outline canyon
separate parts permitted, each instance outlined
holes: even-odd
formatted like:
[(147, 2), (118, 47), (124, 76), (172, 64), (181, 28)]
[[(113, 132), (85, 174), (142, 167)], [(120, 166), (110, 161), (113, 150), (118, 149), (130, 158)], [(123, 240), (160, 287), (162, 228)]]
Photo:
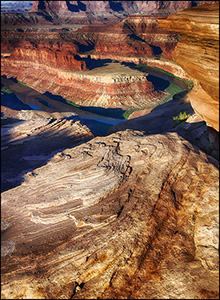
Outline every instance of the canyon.
[[(2, 16), (1, 41), (1, 94), (2, 98), (1, 121), (2, 160), (1, 165), (1, 299), (219, 299), (219, 131), (218, 106), (219, 20), (219, 4), (215, 1), (34, 1), (30, 11), (22, 13), (3, 12)], [(184, 112), (187, 117), (183, 120), (173, 118)]]
[(176, 33), (171, 33), (163, 29), (159, 29), (155, 17), (149, 16), (134, 16), (127, 18), (121, 22), (114, 25), (98, 26), (83, 26), (78, 28), (73, 26), (60, 28), (60, 26), (37, 28), (28, 28), (24, 25), (20, 32), (10, 27), (2, 27), (2, 45), (1, 74), (9, 77), (14, 77), (42, 93), (48, 91), (53, 94), (57, 94), (74, 103), (85, 106), (120, 107), (124, 109), (139, 108), (145, 108), (151, 106), (151, 102), (160, 103), (166, 98), (167, 94), (163, 91), (156, 91), (153, 84), (147, 79), (147, 75), (128, 66), (132, 64), (146, 63), (150, 66), (155, 66), (161, 68), (189, 81), (190, 78), (183, 69), (171, 61), (172, 53), (179, 39)]

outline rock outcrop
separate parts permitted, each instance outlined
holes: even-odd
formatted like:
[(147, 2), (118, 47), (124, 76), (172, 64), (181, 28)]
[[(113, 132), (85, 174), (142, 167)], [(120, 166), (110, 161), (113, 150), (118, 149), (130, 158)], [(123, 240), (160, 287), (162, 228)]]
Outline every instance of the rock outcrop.
[[(162, 102), (167, 94), (160, 91), (155, 91), (153, 84), (146, 79), (146, 74), (121, 66), (117, 74), (112, 75), (112, 69), (118, 69), (118, 64), (105, 66), (105, 61), (132, 62), (136, 64), (143, 62), (163, 69), (183, 78), (189, 79), (181, 68), (169, 60), (179, 39), (177, 34), (158, 28), (155, 17), (149, 16), (132, 16), (117, 24), (109, 26), (86, 26), (78, 28), (56, 26), (52, 28), (28, 28), (24, 26), (18, 29), (12, 27), (4, 28), (2, 32), (2, 45), (1, 74), (10, 77), (14, 77), (43, 93), (47, 91), (56, 95), (60, 95), (66, 99), (84, 106), (95, 106), (127, 109), (132, 108), (143, 108), (155, 105)], [(74, 71), (84, 70), (83, 74)]]
[[(112, 63), (94, 70), (77, 72), (64, 70), (61, 68), (49, 67), (47, 60), (45, 65), (38, 62), (33, 62), (32, 57), (32, 52), (29, 62), (27, 59), (2, 58), (2, 65), (1, 72), (8, 77), (14, 77), (42, 93), (49, 92), (56, 95), (60, 95), (64, 98), (77, 104), (85, 106), (91, 106), (109, 108), (120, 108), (124, 109), (145, 107), (154, 105), (163, 101), (168, 94), (162, 91), (156, 91), (152, 83), (147, 80), (147, 74), (130, 68), (118, 63)], [(27, 50), (25, 58), (30, 53)]]
[[(4, 113), (15, 119), (2, 118), (1, 149), (2, 156), (1, 231), (1, 299), (219, 299), (219, 163), (207, 145), (206, 125), (202, 118), (195, 114), (190, 103), (193, 93), (181, 92), (172, 100), (154, 109), (146, 116), (120, 123), (117, 128), (113, 126), (107, 137), (95, 137), (74, 113), (60, 113), (51, 111), (47, 112), (27, 110), (19, 112), (5, 109)], [(67, 98), (70, 94), (82, 104), (83, 99), (89, 99), (88, 105), (115, 105), (138, 106), (163, 99), (166, 95), (155, 90), (153, 85), (146, 78), (147, 74), (130, 68), (118, 62), (111, 63), (102, 61), (102, 65), (88, 70), (79, 62), (87, 62), (98, 41), (94, 32), (69, 30), (29, 29), (22, 27), (17, 31), (8, 28), (4, 33), (5, 49), (2, 58), (2, 74), (15, 77), (42, 92), (49, 91)], [(56, 13), (66, 15), (66, 5), (81, 16), (87, 13), (88, 5), (98, 5), (98, 1), (60, 1), (38, 1), (38, 12), (43, 19), (45, 6), (54, 4), (52, 12), (47, 9), (48, 21)], [(126, 7), (133, 13), (132, 5), (139, 5), (140, 10), (148, 3), (162, 9), (171, 9), (171, 5), (189, 5), (190, 1), (136, 1), (100, 1), (100, 12), (108, 6), (117, 13)], [(122, 27), (133, 38), (148, 39), (149, 35), (144, 36), (145, 29), (135, 23), (136, 18), (131, 19), (124, 27), (119, 26), (117, 34), (122, 35)], [(214, 68), (209, 70), (215, 76), (216, 58), (212, 57), (216, 50), (216, 38), (206, 38), (209, 49), (204, 47), (204, 54), (196, 53), (194, 57), (207, 58), (207, 67), (212, 60)], [(206, 80), (199, 73), (199, 69), (195, 67), (195, 85), (199, 92), (205, 93), (215, 100), (216, 89), (209, 90), (210, 76)], [(173, 117), (183, 110), (193, 115), (187, 121), (173, 128)], [(11, 85), (11, 92), (18, 92), (18, 97), (33, 92), (28, 86)], [(203, 44), (198, 36), (185, 37), (185, 45), (191, 41), (193, 46), (197, 42), (200, 48)], [(47, 94), (40, 97), (41, 105), (50, 104)], [(153, 51), (152, 42), (138, 41), (147, 45), (144, 51)], [(183, 46), (184, 53), (191, 53), (192, 47), (188, 44), (189, 51)], [(188, 9), (181, 15), (194, 16)], [(168, 49), (166, 53), (176, 57), (176, 53)], [(10, 87), (7, 79), (3, 78), (3, 85)], [(173, 64), (169, 59), (166, 66), (171, 68)], [(186, 70), (193, 64), (193, 58), (189, 57), (190, 63)], [(32, 98), (40, 98), (36, 91)], [(165, 25), (169, 20), (160, 20)], [(211, 124), (216, 121), (216, 112)], [(100, 21), (105, 15), (100, 13)], [(201, 6), (200, 12), (206, 14)], [(77, 85), (75, 92), (72, 84)]]
[[(187, 298), (218, 299), (218, 193), (219, 189), (218, 170), (211, 162), (210, 158), (175, 133), (146, 136), (143, 132), (125, 131), (105, 137), (98, 137), (82, 145), (59, 152), (45, 165), (25, 175), (25, 180), (20, 186), (2, 193), (1, 205), (2, 227), (1, 268), (2, 298), (42, 299), (86, 299), (90, 298), (113, 299), (139, 298), (143, 299), (164, 298), (172, 299)], [(30, 152), (24, 159), (34, 159)], [(20, 139), (21, 146), (24, 139)]]
[(5, 118), (1, 120), (1, 153), (2, 157), (1, 164), (1, 191), (10, 189), (20, 184), (24, 181), (23, 175), (46, 163), (52, 158), (54, 154), (61, 151), (62, 149), (71, 148), (87, 141), (94, 137), (90, 130), (78, 120), (79, 118), (70, 113), (68, 117), (57, 118), (57, 114), (55, 113), (45, 115), (41, 112), (26, 111), (17, 112), (17, 119), (14, 118), (15, 116), (11, 119)]
[(195, 111), (206, 121), (207, 125), (219, 131), (219, 3), (209, 5), (204, 5), (190, 9), (190, 10), (187, 9), (170, 16), (165, 20), (159, 19), (158, 22), (160, 27), (176, 31), (182, 36), (182, 40), (176, 46), (173, 56), (174, 59), (193, 79), (195, 86), (189, 94), (188, 96)]
[(21, 61), (20, 63), (21, 65), (23, 60), (24, 62), (28, 61), (31, 67), (31, 63), (38, 63), (39, 65), (43, 64), (43, 66), (47, 66), (67, 70), (77, 71), (86, 70), (86, 64), (83, 60), (76, 59), (77, 48), (75, 44), (62, 41), (58, 42), (54, 41), (55, 42), (42, 41), (38, 42), (34, 41), (26, 41), (22, 40), (20, 46), (15, 49), (8, 59), (11, 60)]
[[(18, 3), (11, 8), (16, 13), (16, 5), (18, 14), (3, 13), (1, 19), (1, 23), (15, 24), (40, 23), (49, 24), (54, 23), (58, 24), (67, 23), (89, 24), (91, 23), (98, 24), (111, 23), (119, 21), (131, 14), (161, 14), (168, 15), (177, 11), (179, 11), (192, 6), (196, 6), (205, 2), (210, 3), (215, 1), (164, 1), (85, 1), (33, 1), (33, 6), (30, 11), (23, 14), (19, 13), (24, 6), (19, 10), (19, 3), (24, 1), (17, 1)], [(2, 12), (9, 11), (4, 3), (6, 1), (2, 1)]]

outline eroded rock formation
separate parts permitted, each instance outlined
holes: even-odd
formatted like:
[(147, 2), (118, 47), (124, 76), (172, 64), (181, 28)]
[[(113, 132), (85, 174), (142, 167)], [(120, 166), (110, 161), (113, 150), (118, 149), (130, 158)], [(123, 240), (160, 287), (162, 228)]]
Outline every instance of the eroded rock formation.
[[(104, 137), (94, 137), (88, 128), (77, 120), (77, 116), (28, 111), (15, 112), (21, 120), (2, 119), (2, 183), (3, 191), (1, 197), (1, 295), (3, 299), (160, 299), (219, 299), (219, 239), (219, 173), (217, 161), (183, 138), (183, 130), (191, 134), (193, 144), (202, 140), (200, 126), (206, 126), (200, 117), (193, 115), (189, 121), (174, 130), (172, 117), (183, 110), (193, 114), (188, 95), (180, 93), (171, 101), (153, 110), (147, 116), (119, 124), (123, 130)], [(100, 93), (96, 99), (99, 104), (110, 103), (116, 89), (119, 96), (117, 104), (138, 101), (138, 106), (145, 95), (137, 93), (138, 88), (146, 91), (152, 100), (154, 96), (160, 97), (141, 72), (131, 73), (130, 69), (119, 63), (108, 64), (99, 68), (83, 71), (71, 70), (80, 59), (75, 53), (83, 54), (95, 44), (85, 42), (88, 36), (94, 36), (93, 32), (87, 32), (87, 37), (81, 32), (79, 43), (69, 39), (73, 31), (66, 35), (65, 42), (58, 39), (65, 31), (50, 31), (50, 35), (40, 39), (34, 30), (28, 37), (36, 35), (38, 42), (32, 45), (32, 53), (15, 37), (26, 33), (7, 30), (11, 37), (5, 45), (5, 55), (2, 59), (2, 73), (26, 82), (43, 92), (50, 90), (65, 97), (73, 90), (73, 83), (77, 84), (80, 97), (93, 97), (91, 87), (95, 84)], [(70, 1), (81, 13), (86, 1)], [(60, 49), (66, 51), (60, 66), (58, 58)], [(133, 24), (131, 34), (135, 34), (137, 26)], [(37, 31), (39, 35), (45, 35), (46, 30)], [(54, 47), (48, 42), (54, 38)], [(48, 63), (42, 68), (45, 58)], [(121, 34), (121, 22), (118, 33)], [(128, 0), (122, 5), (129, 5)], [(88, 90), (82, 92), (86, 85)], [(17, 41), (17, 49), (13, 52)], [(60, 0), (53, 4), (59, 5)], [(204, 87), (208, 86), (205, 80)]]
[[(77, 72), (73, 72), (70, 67), (65, 71), (60, 68), (49, 67), (47, 61), (45, 65), (38, 62), (33, 62), (33, 55), (28, 50), (25, 54), (24, 59), (2, 58), (2, 65), (1, 72), (9, 77), (15, 77), (19, 80), (26, 83), (31, 87), (42, 93), (50, 92), (56, 95), (60, 95), (64, 98), (78, 104), (85, 106), (106, 107), (127, 109), (130, 108), (139, 108), (154, 105), (161, 102), (168, 94), (161, 91), (156, 91), (152, 83), (147, 80), (147, 75), (137, 70), (133, 70), (119, 63), (112, 63), (94, 70)], [(26, 59), (29, 53), (31, 54), (30, 60)], [(74, 66), (75, 69), (75, 61)]]
[(32, 63), (37, 63), (40, 65), (52, 67), (62, 69), (73, 70), (71, 71), (78, 70), (86, 70), (86, 64), (83, 60), (76, 59), (77, 47), (73, 43), (69, 43), (64, 41), (56, 42), (57, 41), (52, 42), (44, 41), (36, 42), (22, 41), (19, 47), (15, 48), (12, 54), (10, 55), (9, 60), (14, 60), (19, 61), (21, 66), (23, 61), (28, 61), (31, 68), (33, 68)]
[[(29, 12), (21, 14), (14, 14), (6, 13), (2, 14), (1, 21), (3, 23), (13, 24), (40, 23), (49, 24), (54, 23), (58, 24), (67, 23), (90, 24), (91, 23), (100, 24), (116, 22), (131, 14), (140, 14), (144, 13), (149, 14), (163, 14), (168, 15), (177, 11), (193, 6), (199, 5), (204, 2), (211, 3), (216, 1), (147, 1), (85, 1), (33, 1), (33, 7)], [(8, 11), (4, 9), (6, 5), (2, 4), (2, 11)]]
[(218, 299), (218, 171), (207, 156), (175, 133), (164, 135), (153, 135), (149, 136), (137, 131), (123, 131), (104, 138), (98, 137), (82, 145), (58, 153), (44, 166), (26, 174), (24, 182), (19, 186), (3, 193), (1, 202), (2, 228), (1, 266), (2, 298), (61, 299), (71, 298), (76, 299), (101, 298), (101, 299), (136, 298), (148, 299), (159, 298), (178, 299), (182, 297), (189, 298)]
[(104, 60), (114, 60), (122, 62), (147, 63), (152, 66), (156, 66), (171, 72), (183, 78), (190, 79), (181, 68), (169, 60), (179, 39), (177, 34), (158, 28), (156, 19), (151, 16), (132, 16), (117, 24), (109, 26), (87, 26), (79, 28), (63, 28), (57, 27), (53, 28), (20, 28), (20, 31), (15, 28), (5, 27), (2, 32), (2, 45), (1, 74), (16, 78), (43, 93), (47, 91), (60, 95), (68, 100), (84, 106), (119, 107), (123, 109), (149, 107), (161, 102), (167, 95), (162, 92), (155, 91), (153, 84), (146, 79), (146, 74), (124, 67), (112, 76), (112, 69), (118, 69), (118, 64), (113, 64), (111, 68), (105, 66), (97, 68), (93, 71), (81, 73), (73, 72), (93, 68), (93, 63), (97, 66), (103, 65)]
[(206, 121), (207, 125), (219, 131), (219, 3), (209, 5), (204, 5), (177, 13), (164, 20), (158, 20), (160, 27), (178, 32), (183, 38), (177, 45), (174, 52), (173, 58), (193, 79), (195, 83), (195, 87), (191, 91), (188, 96), (195, 111)]
[[(11, 120), (6, 118), (1, 120), (1, 159), (1, 191), (7, 190), (16, 186), (24, 181), (23, 175), (39, 166), (47, 163), (54, 154), (64, 149), (78, 145), (91, 139), (94, 137), (90, 130), (78, 120), (78, 117), (70, 113), (68, 119), (64, 116), (60, 118), (57, 118), (57, 113), (44, 115), (42, 112), (25, 111), (23, 112), (16, 112)], [(17, 119), (13, 118), (17, 115)]]

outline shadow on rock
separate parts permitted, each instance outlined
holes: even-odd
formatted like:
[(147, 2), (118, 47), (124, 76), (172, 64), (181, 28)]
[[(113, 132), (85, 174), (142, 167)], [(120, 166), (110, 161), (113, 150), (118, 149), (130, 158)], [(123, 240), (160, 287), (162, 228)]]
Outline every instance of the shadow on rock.
[[(182, 92), (175, 95), (173, 100), (158, 106), (152, 110), (149, 114), (136, 118), (121, 122), (112, 127), (108, 130), (108, 134), (119, 131), (123, 131), (127, 129), (137, 130), (144, 131), (147, 135), (160, 134), (164, 134), (168, 132), (177, 132), (181, 136), (199, 148), (207, 154), (213, 157), (214, 159), (219, 160), (219, 148), (218, 143), (219, 139), (219, 135), (217, 132), (213, 133), (206, 125), (205, 121), (202, 120), (194, 111), (191, 105), (187, 99), (187, 92)], [(187, 120), (182, 122), (176, 126), (175, 125), (173, 118), (184, 112), (191, 116)], [(216, 165), (216, 162), (213, 163)]]
[(69, 120), (65, 118), (61, 119), (49, 118), (35, 118), (37, 119), (25, 120), (15, 120), (15, 119), (8, 121), (4, 120), (4, 124), (2, 125), (1, 142), (2, 146), (1, 157), (1, 192), (2, 192), (20, 185), (24, 180), (24, 175), (28, 172), (33, 172), (34, 176), (38, 173), (34, 170), (46, 164), (57, 153), (62, 151), (67, 148), (72, 148), (86, 142), (94, 137), (88, 128), (79, 121)]

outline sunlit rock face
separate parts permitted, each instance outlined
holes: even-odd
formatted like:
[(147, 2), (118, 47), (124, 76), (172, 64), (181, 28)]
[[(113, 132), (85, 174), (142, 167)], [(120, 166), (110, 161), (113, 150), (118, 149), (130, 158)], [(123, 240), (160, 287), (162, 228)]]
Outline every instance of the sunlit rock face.
[(195, 86), (189, 94), (188, 96), (195, 111), (206, 121), (207, 125), (219, 131), (219, 3), (209, 5), (203, 5), (195, 8), (187, 9), (170, 16), (164, 20), (158, 20), (160, 27), (178, 32), (182, 36), (182, 40), (177, 45), (173, 54), (173, 58), (192, 78), (195, 84)]
[[(68, 56), (61, 55), (64, 61), (63, 65), (60, 64), (60, 60), (57, 60), (56, 52), (47, 51), (43, 47), (43, 51), (39, 50), (32, 51), (28, 49), (17, 50), (8, 58), (2, 58), (2, 65), (1, 72), (8, 77), (15, 77), (19, 80), (27, 84), (41, 93), (49, 92), (55, 95), (60, 95), (64, 98), (77, 104), (85, 106), (89, 106), (109, 108), (120, 108), (124, 109), (135, 108), (139, 108), (160, 103), (168, 95), (164, 92), (155, 90), (154, 85), (147, 78), (147, 74), (137, 70), (133, 70), (119, 63), (112, 63), (105, 66), (88, 71), (73, 71), (81, 61), (67, 60)], [(59, 65), (52, 64), (53, 60)], [(34, 60), (37, 53), (40, 55)]]
[(84, 299), (90, 298), (115, 299), (139, 298), (144, 299), (166, 298), (171, 299), (187, 298), (218, 299), (218, 193), (219, 189), (218, 170), (211, 162), (210, 158), (175, 133), (146, 136), (143, 132), (133, 131), (123, 131), (104, 137), (97, 137), (86, 143), (57, 153), (47, 164), (24, 175), (25, 180), (21, 185), (2, 193), (1, 205), (2, 227), (1, 268), (2, 298), (43, 299)]
[[(177, 34), (158, 28), (155, 17), (149, 16), (132, 16), (115, 25), (97, 26), (87, 26), (80, 28), (45, 27), (21, 28), (19, 32), (16, 28), (4, 28), (2, 32), (2, 45), (1, 74), (10, 77), (14, 77), (43, 93), (48, 91), (80, 105), (87, 106), (119, 108), (123, 109), (148, 107), (161, 103), (166, 96), (164, 92), (156, 91), (152, 83), (148, 81), (145, 74), (115, 63), (108, 66), (103, 60), (135, 63), (146, 62), (153, 66), (160, 67), (186, 79), (185, 73), (180, 67), (169, 60), (179, 39)], [(95, 69), (88, 71), (92, 64), (97, 64)], [(160, 57), (166, 61), (160, 61)], [(151, 62), (145, 61), (150, 58)]]
[(16, 48), (11, 55), (9, 59), (13, 61), (14, 60), (18, 60), (19, 62), (26, 61), (31, 65), (32, 63), (36, 62), (45, 66), (63, 69), (74, 70), (86, 70), (86, 62), (82, 61), (76, 59), (75, 56), (77, 52), (77, 48), (75, 44), (63, 41), (57, 41), (52, 42), (44, 41), (36, 42), (32, 41), (32, 42), (23, 40), (20, 44), (20, 46)]

